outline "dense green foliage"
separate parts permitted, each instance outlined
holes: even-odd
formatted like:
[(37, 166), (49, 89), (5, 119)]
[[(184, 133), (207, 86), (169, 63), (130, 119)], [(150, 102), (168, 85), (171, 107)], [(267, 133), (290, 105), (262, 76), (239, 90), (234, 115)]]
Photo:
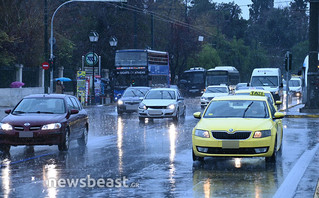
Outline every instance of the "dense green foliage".
[[(252, 69), (256, 67), (283, 67), (284, 55), (289, 49), (293, 54), (293, 71), (297, 72), (308, 52), (307, 40), (308, 36), (308, 20), (306, 0), (294, 0), (290, 3), (290, 7), (282, 8), (274, 8), (274, 0), (252, 0), (250, 7), (250, 20), (241, 18), (241, 7), (233, 3), (224, 3), (220, 4), (207, 0), (195, 0), (191, 1), (175, 0), (128, 0), (129, 3), (75, 2), (62, 7), (57, 13), (54, 20), (54, 36), (57, 42), (54, 48), (55, 62), (57, 66), (63, 66), (66, 70), (76, 71), (81, 65), (81, 56), (92, 50), (87, 34), (92, 30), (96, 30), (101, 37), (95, 47), (97, 53), (102, 56), (102, 68), (113, 69), (114, 52), (108, 43), (110, 37), (115, 35), (118, 39), (118, 45), (115, 49), (140, 48), (151, 48), (155, 50), (168, 51), (170, 54), (172, 79), (188, 68), (196, 66), (210, 68), (220, 65), (232, 65), (239, 69), (243, 81), (248, 81)], [(44, 19), (44, 0), (1, 0), (0, 5), (0, 66), (11, 66), (15, 64), (22, 64), (26, 67), (39, 67), (44, 60), (49, 56), (44, 46), (48, 44), (44, 39), (45, 30)], [(61, 0), (48, 0), (48, 28), (50, 32), (50, 21), (55, 9), (65, 1)], [(151, 32), (152, 14), (154, 18), (154, 35), (153, 40)], [(198, 41), (198, 36), (204, 36), (204, 41)]]

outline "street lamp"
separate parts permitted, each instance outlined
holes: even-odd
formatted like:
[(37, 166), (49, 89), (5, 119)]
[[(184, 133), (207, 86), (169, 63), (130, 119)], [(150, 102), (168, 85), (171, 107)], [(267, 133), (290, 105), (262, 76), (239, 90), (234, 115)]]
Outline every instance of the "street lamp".
[[(114, 72), (111, 70), (113, 70), (112, 68), (114, 68), (115, 62), (115, 49), (117, 45), (118, 41), (116, 37), (115, 36), (111, 36), (109, 40), (109, 43), (112, 49), (112, 64), (113, 64), (111, 68), (111, 69), (110, 82), (113, 83)], [(113, 102), (114, 92), (113, 93), (114, 85), (113, 87), (111, 83), (111, 99), (110, 97), (111, 102)]]
[(99, 38), (99, 34), (97, 32), (93, 31), (91, 31), (89, 35), (89, 39), (92, 44), (92, 48), (93, 64), (93, 75), (92, 73), (93, 81), (93, 89), (92, 93), (93, 99), (93, 104), (95, 104), (95, 57), (94, 48), (94, 44), (97, 43), (97, 42)]
[[(53, 53), (53, 47), (55, 40), (53, 34), (53, 26), (54, 18), (58, 10), (65, 5), (74, 2), (110, 2), (110, 0), (70, 0), (63, 3), (59, 6), (57, 7), (52, 16), (51, 21), (51, 28), (50, 43), (50, 62), (53, 62), (54, 57), (55, 57)], [(51, 68), (50, 77), (50, 93), (54, 92), (53, 91), (53, 67)], [(112, 0), (115, 2), (127, 2), (127, 0)]]

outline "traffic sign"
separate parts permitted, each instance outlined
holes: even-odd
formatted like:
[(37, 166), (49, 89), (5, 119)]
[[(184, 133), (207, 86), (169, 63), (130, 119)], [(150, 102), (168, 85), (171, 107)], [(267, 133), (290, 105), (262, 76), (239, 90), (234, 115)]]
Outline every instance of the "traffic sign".
[(85, 60), (88, 65), (91, 66), (95, 65), (98, 61), (98, 56), (95, 52), (94, 55), (94, 64), (93, 61), (93, 53), (91, 52), (87, 53), (85, 56)]
[(43, 62), (42, 64), (42, 68), (45, 70), (49, 69), (49, 63), (47, 62)]

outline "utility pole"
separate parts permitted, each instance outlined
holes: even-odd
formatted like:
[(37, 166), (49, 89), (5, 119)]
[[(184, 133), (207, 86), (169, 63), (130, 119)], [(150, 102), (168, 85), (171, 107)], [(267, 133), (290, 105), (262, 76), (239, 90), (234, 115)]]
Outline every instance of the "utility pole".
[(152, 12), (151, 15), (151, 49), (154, 49), (154, 17)]
[(301, 111), (299, 112), (319, 112), (319, 103), (318, 99), (319, 95), (319, 86), (318, 63), (318, 21), (319, 0), (310, 0), (310, 11), (309, 34), (309, 64), (307, 80), (307, 100), (304, 108), (299, 110)]

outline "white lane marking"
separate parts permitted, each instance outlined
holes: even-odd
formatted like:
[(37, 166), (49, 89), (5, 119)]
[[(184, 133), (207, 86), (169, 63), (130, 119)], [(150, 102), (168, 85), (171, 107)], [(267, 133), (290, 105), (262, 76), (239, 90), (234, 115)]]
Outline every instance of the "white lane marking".
[(306, 170), (313, 158), (317, 151), (319, 147), (318, 143), (312, 150), (308, 150), (304, 152), (287, 176), (284, 181), (276, 192), (273, 198), (279, 198), (283, 197), (288, 198), (292, 198), (294, 195), (299, 183), (303, 176)]

